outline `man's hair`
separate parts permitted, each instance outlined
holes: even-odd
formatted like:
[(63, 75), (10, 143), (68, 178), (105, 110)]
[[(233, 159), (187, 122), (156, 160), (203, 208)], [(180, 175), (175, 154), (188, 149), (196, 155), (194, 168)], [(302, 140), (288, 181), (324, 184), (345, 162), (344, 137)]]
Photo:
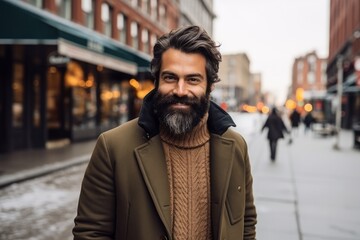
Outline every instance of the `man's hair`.
[(171, 48), (181, 51), (185, 53), (198, 53), (204, 56), (206, 60), (206, 72), (207, 76), (208, 88), (214, 83), (221, 81), (218, 76), (219, 64), (221, 60), (221, 55), (218, 49), (219, 45), (216, 45), (205, 30), (198, 26), (187, 26), (172, 31), (160, 37), (156, 43), (153, 48), (153, 52), (154, 56), (151, 62), (151, 71), (155, 80), (155, 85), (157, 88), (158, 84), (160, 71), (162, 58), (163, 53), (167, 50)]

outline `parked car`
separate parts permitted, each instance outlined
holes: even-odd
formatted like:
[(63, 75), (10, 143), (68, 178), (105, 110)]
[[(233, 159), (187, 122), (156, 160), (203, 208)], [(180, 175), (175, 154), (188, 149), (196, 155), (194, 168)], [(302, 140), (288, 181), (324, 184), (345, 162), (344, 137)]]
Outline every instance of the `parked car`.
[(324, 121), (322, 122), (317, 122), (312, 124), (312, 128), (313, 132), (320, 135), (325, 136), (331, 135), (331, 136), (336, 134), (336, 127), (332, 124)]

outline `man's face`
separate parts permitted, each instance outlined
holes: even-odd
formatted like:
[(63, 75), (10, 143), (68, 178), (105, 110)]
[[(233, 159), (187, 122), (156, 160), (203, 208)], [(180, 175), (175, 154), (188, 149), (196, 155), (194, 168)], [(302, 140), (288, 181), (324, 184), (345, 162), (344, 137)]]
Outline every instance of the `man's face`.
[(159, 81), (157, 92), (155, 99), (155, 107), (161, 124), (170, 134), (180, 135), (184, 134), (192, 130), (199, 122), (208, 110), (209, 97), (210, 92), (207, 92), (206, 60), (205, 57), (198, 53), (185, 53), (171, 48), (163, 53), (161, 67), (158, 81)]

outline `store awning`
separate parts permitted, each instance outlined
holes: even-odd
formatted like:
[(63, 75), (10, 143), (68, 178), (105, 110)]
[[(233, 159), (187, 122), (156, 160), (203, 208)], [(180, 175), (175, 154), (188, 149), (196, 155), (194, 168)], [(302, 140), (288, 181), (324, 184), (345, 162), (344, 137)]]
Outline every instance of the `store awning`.
[(57, 44), (59, 53), (66, 56), (94, 64), (101, 65), (115, 70), (124, 72), (135, 76), (139, 71), (148, 71), (150, 63), (150, 56), (135, 50), (121, 43), (100, 34), (92, 30), (37, 8), (21, 1), (7, 0), (0, 0), (0, 44)]

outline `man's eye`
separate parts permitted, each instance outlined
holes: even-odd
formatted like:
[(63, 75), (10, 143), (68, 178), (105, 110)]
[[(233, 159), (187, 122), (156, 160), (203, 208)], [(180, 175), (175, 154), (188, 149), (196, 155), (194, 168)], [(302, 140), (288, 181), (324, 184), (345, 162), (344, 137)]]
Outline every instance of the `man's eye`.
[(196, 84), (200, 82), (200, 79), (198, 78), (188, 78), (188, 80), (187, 81), (192, 84)]
[(170, 75), (165, 75), (164, 77), (163, 75), (163, 80), (166, 81), (174, 81), (175, 79), (175, 77)]

